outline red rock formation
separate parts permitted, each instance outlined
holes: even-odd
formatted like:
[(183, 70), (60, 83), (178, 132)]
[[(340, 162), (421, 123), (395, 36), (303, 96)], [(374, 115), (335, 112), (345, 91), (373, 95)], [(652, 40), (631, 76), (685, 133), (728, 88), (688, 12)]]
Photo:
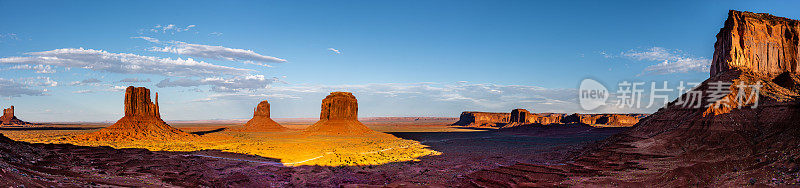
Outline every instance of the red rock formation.
[(32, 125), (32, 123), (26, 122), (18, 119), (15, 115), (14, 110), (14, 106), (10, 106), (12, 107), (3, 110), (3, 114), (0, 118), (0, 125)]
[[(730, 11), (727, 22), (717, 35), (711, 77), (692, 90), (703, 94), (702, 107), (711, 104), (737, 105), (718, 101), (707, 101), (711, 92), (710, 84), (716, 82), (743, 82), (748, 85), (761, 81), (764, 85), (759, 93), (759, 103), (745, 103), (745, 107), (697, 108), (682, 105), (674, 101), (655, 113), (641, 120), (632, 129), (607, 139), (595, 149), (586, 152), (567, 164), (555, 166), (529, 165), (502, 167), (503, 173), (495, 171), (483, 171), (473, 174), (471, 181), (482, 186), (551, 186), (580, 187), (606, 185), (626, 187), (655, 186), (684, 187), (726, 187), (790, 185), (800, 181), (796, 174), (800, 167), (800, 126), (800, 94), (796, 88), (800, 87), (800, 76), (797, 71), (798, 53), (799, 21), (780, 18), (766, 14)], [(734, 89), (727, 99), (736, 98)]]
[(304, 132), (311, 134), (342, 135), (362, 134), (374, 132), (357, 120), (358, 106), (355, 96), (348, 92), (331, 92), (322, 102), (320, 120), (311, 126), (305, 129)]
[(288, 129), (282, 126), (270, 118), (270, 105), (268, 101), (264, 100), (257, 105), (254, 110), (254, 114), (252, 119), (247, 122), (244, 126), (230, 129), (232, 131), (245, 132), (266, 132), (283, 131)]
[(498, 113), (484, 112), (464, 111), (460, 116), (459, 120), (455, 123), (453, 125), (473, 127), (495, 127), (499, 125), (497, 124), (503, 125), (508, 122), (509, 122), (511, 114), (509, 113)]
[(452, 125), (475, 127), (512, 127), (521, 125), (536, 124), (546, 125), (555, 124), (560, 124), (581, 123), (593, 126), (602, 127), (614, 126), (619, 127), (629, 127), (637, 123), (639, 119), (647, 116), (647, 114), (575, 114), (571, 115), (552, 113), (531, 113), (524, 109), (515, 109), (510, 113), (465, 112), (462, 113), (460, 119)]
[(624, 127), (628, 127), (632, 126), (637, 123), (640, 119), (647, 115), (641, 114), (573, 114), (565, 117), (561, 121), (561, 123), (569, 124), (572, 123), (580, 123), (595, 126), (600, 126), (604, 127), (611, 126)]
[(77, 137), (76, 139), (102, 141), (148, 140), (162, 140), (185, 139), (194, 137), (194, 135), (186, 133), (167, 124), (162, 120), (159, 111), (157, 92), (155, 103), (151, 102), (150, 97), (150, 90), (143, 87), (135, 87), (131, 86), (126, 89), (124, 107), (125, 116), (112, 125), (95, 132), (86, 134)]
[(710, 73), (711, 77), (728, 70), (739, 70), (771, 76), (775, 76), (785, 72), (797, 73), (800, 68), (797, 60), (800, 55), (800, 46), (798, 46), (798, 32), (800, 32), (800, 25), (797, 20), (793, 20), (761, 13), (761, 14), (746, 12), (730, 11), (725, 25), (716, 36), (717, 40)]

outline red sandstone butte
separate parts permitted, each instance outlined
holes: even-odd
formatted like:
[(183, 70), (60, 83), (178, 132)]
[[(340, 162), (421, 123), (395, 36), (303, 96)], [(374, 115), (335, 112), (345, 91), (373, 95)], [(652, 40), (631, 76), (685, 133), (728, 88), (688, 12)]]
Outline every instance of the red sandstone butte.
[(359, 121), (357, 120), (358, 108), (358, 104), (354, 95), (349, 92), (331, 92), (322, 102), (320, 120), (311, 126), (305, 129), (304, 132), (311, 134), (338, 135), (345, 135), (362, 134), (374, 132)]
[(112, 125), (95, 132), (79, 136), (78, 139), (102, 141), (150, 140), (166, 140), (190, 138), (195, 135), (186, 133), (167, 124), (161, 118), (158, 103), (158, 94), (155, 95), (155, 104), (150, 100), (150, 90), (143, 87), (135, 87), (131, 86), (126, 89), (124, 107), (125, 116)]
[(270, 118), (270, 105), (268, 101), (264, 100), (257, 105), (254, 110), (254, 114), (252, 119), (247, 122), (244, 126), (240, 127), (232, 128), (231, 131), (246, 132), (271, 132), (288, 130), (288, 128), (282, 126)]
[[(653, 114), (641, 120), (629, 130), (606, 139), (593, 149), (586, 151), (562, 165), (546, 165), (520, 164), (493, 170), (478, 171), (469, 175), (469, 184), (486, 187), (502, 186), (517, 187), (533, 186), (538, 187), (590, 187), (611, 185), (622, 187), (699, 187), (790, 186), (800, 181), (797, 175), (800, 168), (800, 94), (800, 77), (797, 66), (800, 48), (800, 21), (759, 13), (732, 11), (717, 37), (710, 77), (691, 91), (701, 92), (704, 97), (701, 106), (720, 103), (721, 107), (696, 108), (673, 101)], [(720, 81), (753, 84), (760, 82), (764, 85), (758, 93), (760, 103), (744, 103), (742, 108), (723, 105), (738, 105), (723, 100), (706, 102), (713, 90), (709, 84)], [(738, 94), (733, 86), (727, 99), (735, 99)]]
[(0, 125), (31, 125), (32, 123), (27, 122), (20, 120), (15, 116), (14, 107), (15, 106), (9, 106), (11, 107), (3, 110), (3, 114), (0, 118)]

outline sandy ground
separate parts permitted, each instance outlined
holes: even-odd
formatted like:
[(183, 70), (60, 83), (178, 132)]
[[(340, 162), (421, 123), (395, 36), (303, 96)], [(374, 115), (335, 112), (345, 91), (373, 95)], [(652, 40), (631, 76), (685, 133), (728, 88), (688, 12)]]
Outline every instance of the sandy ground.
[(105, 125), (63, 125), (32, 129), (0, 129), (1, 133), (14, 140), (38, 143), (66, 143), (90, 146), (110, 146), (116, 148), (144, 148), (152, 151), (189, 152), (180, 155), (204, 158), (213, 161), (228, 161), (247, 164), (256, 169), (260, 166), (272, 166), (275, 170), (272, 185), (328, 186), (337, 185), (415, 185), (450, 186), (462, 184), (465, 175), (475, 171), (520, 163), (548, 164), (560, 162), (594, 141), (602, 139), (613, 133), (589, 134), (552, 134), (544, 135), (518, 134), (489, 129), (462, 128), (449, 126), (450, 121), (436, 120), (373, 120), (362, 122), (372, 129), (383, 133), (363, 136), (308, 136), (296, 131), (311, 125), (313, 121), (279, 121), (282, 125), (297, 130), (281, 133), (234, 133), (222, 131), (225, 127), (241, 125), (237, 124), (192, 122), (188, 123), (171, 123), (171, 125), (184, 131), (200, 135), (204, 139), (188, 142), (165, 142), (147, 141), (123, 143), (72, 143), (58, 139), (99, 130)]

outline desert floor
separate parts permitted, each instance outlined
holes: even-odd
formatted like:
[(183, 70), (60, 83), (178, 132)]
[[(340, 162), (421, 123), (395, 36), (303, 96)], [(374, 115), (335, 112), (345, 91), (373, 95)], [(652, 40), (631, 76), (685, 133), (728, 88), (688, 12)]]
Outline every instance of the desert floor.
[[(214, 171), (201, 173), (223, 174), (241, 171), (243, 185), (254, 185), (252, 180), (260, 179), (269, 183), (257, 185), (280, 186), (292, 185), (299, 186), (325, 186), (349, 184), (390, 185), (428, 185), (451, 186), (465, 183), (464, 176), (471, 172), (519, 163), (550, 164), (562, 162), (588, 145), (625, 129), (621, 128), (580, 129), (551, 129), (535, 131), (504, 131), (486, 128), (469, 128), (448, 126), (454, 121), (449, 119), (419, 120), (410, 119), (392, 120), (362, 120), (364, 124), (380, 133), (357, 136), (337, 136), (305, 135), (300, 130), (312, 124), (312, 120), (296, 119), (278, 120), (279, 123), (294, 130), (280, 133), (244, 133), (223, 131), (227, 127), (241, 125), (241, 122), (170, 122), (169, 124), (184, 131), (199, 135), (197, 139), (186, 141), (85, 142), (71, 141), (69, 137), (95, 131), (108, 125), (96, 124), (53, 125), (34, 128), (1, 128), (0, 132), (13, 140), (35, 143), (56, 144), (69, 144), (94, 147), (109, 146), (116, 149), (131, 148), (141, 148), (166, 154), (202, 158), (204, 165), (214, 165)], [(176, 178), (169, 173), (190, 173), (176, 168), (175, 172), (147, 174), (166, 181)], [(115, 161), (113, 154), (105, 156), (90, 156), (80, 153), (87, 159), (101, 161)], [(161, 160), (153, 160), (154, 166), (141, 165), (136, 166), (138, 170), (168, 166), (167, 164), (159, 165)], [(125, 176), (124, 169), (117, 169), (116, 175)], [(104, 169), (112, 167), (97, 167), (93, 169)]]

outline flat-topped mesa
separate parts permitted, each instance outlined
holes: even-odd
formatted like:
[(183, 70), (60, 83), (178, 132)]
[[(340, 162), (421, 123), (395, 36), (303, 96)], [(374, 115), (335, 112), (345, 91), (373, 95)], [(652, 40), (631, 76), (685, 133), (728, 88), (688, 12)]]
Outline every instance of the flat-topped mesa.
[(459, 120), (453, 124), (457, 126), (480, 127), (498, 127), (505, 128), (523, 125), (530, 125), (534, 124), (538, 125), (567, 124), (581, 123), (597, 127), (627, 127), (632, 126), (637, 123), (640, 119), (646, 117), (648, 114), (573, 114), (569, 115), (560, 113), (531, 113), (527, 110), (523, 109), (515, 109), (510, 113), (501, 113), (479, 112), (470, 111), (462, 112)]
[(257, 105), (254, 110), (253, 118), (244, 125), (240, 127), (231, 128), (230, 131), (245, 132), (266, 132), (283, 131), (289, 129), (282, 126), (270, 118), (270, 105), (268, 101), (264, 100)]
[(458, 121), (453, 124), (458, 126), (479, 127), (494, 127), (501, 126), (509, 122), (511, 114), (509, 113), (484, 112), (470, 111), (466, 111), (461, 113)]
[(158, 96), (156, 92), (156, 101), (154, 104), (150, 99), (150, 90), (143, 87), (135, 87), (131, 86), (126, 89), (124, 102), (125, 106), (124, 108), (125, 116), (112, 125), (96, 132), (90, 133), (76, 137), (78, 139), (84, 140), (105, 141), (154, 140), (169, 140), (191, 138), (195, 135), (186, 133), (167, 124), (161, 118), (158, 103)]
[(311, 126), (305, 129), (304, 132), (312, 134), (321, 134), (344, 135), (361, 134), (374, 132), (357, 120), (358, 106), (355, 96), (349, 92), (331, 92), (326, 98), (322, 100), (320, 120)]
[(725, 23), (718, 34), (710, 72), (711, 77), (729, 70), (736, 69), (773, 77), (785, 72), (796, 74), (800, 71), (798, 64), (800, 53), (800, 45), (798, 38), (800, 31), (800, 21), (774, 16), (764, 13), (742, 12), (731, 10)]

